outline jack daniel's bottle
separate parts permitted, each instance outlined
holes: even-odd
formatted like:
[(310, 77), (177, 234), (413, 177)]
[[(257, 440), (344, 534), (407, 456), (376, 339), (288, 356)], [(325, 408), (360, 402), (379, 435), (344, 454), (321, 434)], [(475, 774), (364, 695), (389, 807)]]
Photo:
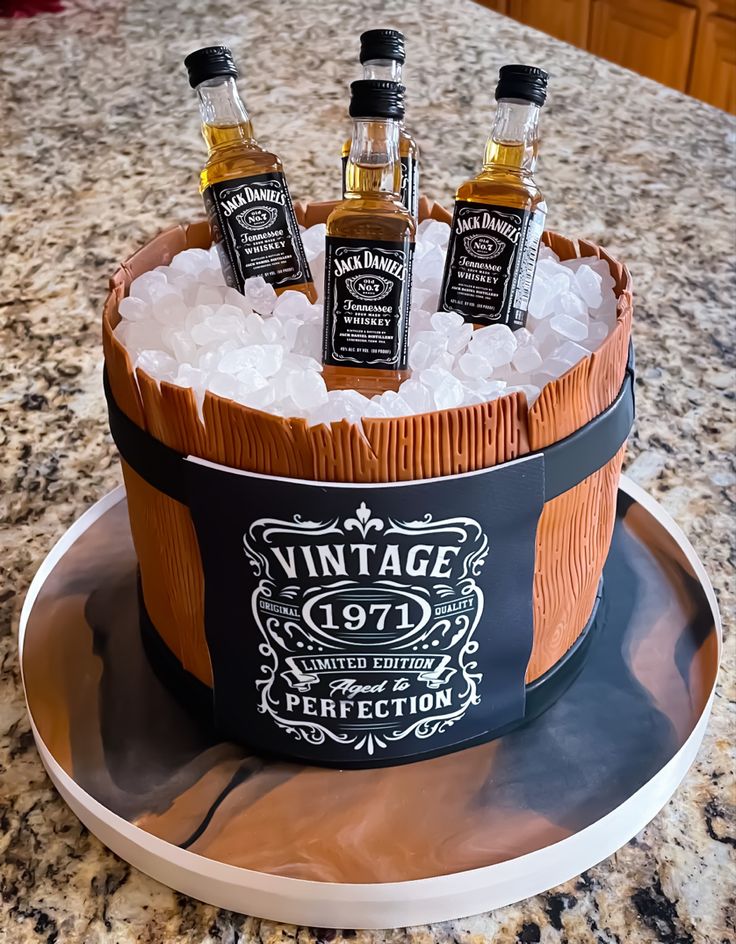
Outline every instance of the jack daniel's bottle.
[(306, 259), (285, 176), (279, 158), (258, 145), (254, 137), (252, 125), (235, 83), (238, 74), (230, 50), (223, 45), (196, 50), (185, 59), (191, 86), (197, 90), (202, 118), (202, 132), (210, 154), (200, 177), (200, 187), (227, 284), (242, 292), (246, 278), (261, 276), (279, 292), (289, 289), (303, 291), (314, 303), (317, 295)]
[[(360, 61), (363, 67), (363, 78), (374, 79), (402, 82), (402, 71), (405, 60), (405, 46), (404, 35), (397, 30), (385, 29), (375, 29), (363, 33), (360, 38)], [(416, 219), (418, 210), (419, 188), (419, 180), (418, 147), (412, 136), (405, 130), (402, 120), (399, 132), (399, 150), (402, 174), (400, 195), (402, 201)], [(346, 169), (351, 143), (349, 138), (343, 145), (342, 153), (343, 173), (343, 197), (346, 193)]]
[(540, 239), (543, 231), (547, 205), (533, 178), (538, 148), (538, 117), (546, 97), (547, 75), (542, 69), (521, 65), (509, 65), (501, 68), (496, 93), (498, 104), (494, 124), (486, 146), (483, 170), (458, 188), (440, 298), (440, 308), (463, 314), (465, 320), (476, 324), (503, 323), (515, 330), (525, 326)]
[(399, 199), (401, 168), (399, 156), (400, 123), (404, 114), (403, 87), (395, 82), (376, 80), (359, 80), (351, 84), (350, 114), (354, 120), (351, 146), (346, 165), (346, 197), (328, 216), (325, 269), (325, 314), (323, 348), (324, 379), (330, 389), (354, 388), (368, 396), (396, 388), (408, 376), (407, 357), (412, 258), (416, 228), (415, 219)]

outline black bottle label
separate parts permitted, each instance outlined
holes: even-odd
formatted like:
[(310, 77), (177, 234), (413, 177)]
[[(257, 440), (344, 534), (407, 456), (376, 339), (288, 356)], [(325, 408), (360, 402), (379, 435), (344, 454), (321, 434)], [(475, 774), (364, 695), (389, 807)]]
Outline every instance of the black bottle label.
[(347, 367), (402, 370), (407, 364), (412, 251), (414, 247), (408, 237), (401, 241), (358, 240), (327, 236), (326, 244), (325, 311), (323, 349), (323, 361), (326, 365)]
[(480, 324), (505, 323), (515, 330), (525, 325), (528, 306), (545, 215), (541, 210), (530, 212), (509, 207), (485, 205), (463, 201), (456, 201), (440, 297), (440, 307), (444, 310), (459, 312), (468, 321)]
[(280, 171), (214, 183), (204, 191), (203, 196), (214, 240), (218, 248), (220, 259), (227, 284), (243, 292), (245, 280), (259, 275), (276, 288), (284, 288), (312, 281), (285, 176)]
[(402, 202), (416, 219), (418, 212), (418, 161), (412, 156), (401, 157), (401, 189), (400, 196)]
[[(412, 156), (400, 157), (401, 169), (401, 177), (400, 198), (402, 203), (416, 219), (418, 214), (419, 182), (418, 161)], [(342, 160), (342, 188), (343, 198), (346, 194), (346, 175), (348, 159), (346, 155)]]

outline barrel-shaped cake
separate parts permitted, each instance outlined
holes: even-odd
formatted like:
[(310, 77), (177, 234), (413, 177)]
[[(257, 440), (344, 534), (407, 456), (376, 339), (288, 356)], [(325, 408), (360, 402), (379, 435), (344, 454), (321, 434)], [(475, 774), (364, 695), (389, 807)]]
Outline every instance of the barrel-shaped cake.
[[(132, 534), (140, 569), (141, 620), (149, 654), (198, 713), (212, 711), (223, 734), (257, 749), (312, 762), (353, 766), (406, 762), (489, 739), (540, 711), (583, 662), (586, 641), (595, 633), (602, 574), (612, 533), (625, 440), (633, 414), (630, 277), (626, 268), (592, 243), (545, 232), (543, 241), (563, 259), (594, 255), (608, 263), (617, 299), (617, 325), (600, 347), (559, 378), (548, 383), (530, 408), (522, 391), (484, 403), (416, 415), (317, 425), (256, 410), (208, 392), (199, 412), (192, 389), (158, 381), (134, 366), (113, 330), (121, 319), (117, 309), (133, 280), (190, 247), (210, 248), (209, 225), (201, 222), (164, 231), (122, 264), (113, 276), (102, 318), (110, 424), (121, 454)], [(333, 203), (296, 205), (298, 221), (305, 226), (324, 221)], [(446, 210), (422, 197), (418, 219), (451, 220)]]

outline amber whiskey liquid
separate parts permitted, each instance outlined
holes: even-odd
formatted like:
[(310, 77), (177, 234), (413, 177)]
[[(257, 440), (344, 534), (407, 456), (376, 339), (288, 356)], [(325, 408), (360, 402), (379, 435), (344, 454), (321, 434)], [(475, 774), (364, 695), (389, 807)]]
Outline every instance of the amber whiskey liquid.
[(412, 257), (416, 230), (414, 218), (400, 200), (399, 121), (403, 114), (403, 86), (387, 81), (363, 80), (352, 83), (350, 113), (354, 120), (351, 149), (346, 163), (346, 197), (328, 216), (325, 270), (325, 314), (323, 348), (324, 379), (329, 389), (355, 389), (368, 397), (395, 389), (410, 375), (407, 366)]
[(533, 177), (539, 145), (538, 120), (546, 89), (546, 73), (533, 67), (511, 66), (502, 68), (496, 95), (498, 104), (494, 125), (487, 143), (481, 173), (458, 187), (440, 297), (440, 308), (458, 312), (468, 321), (477, 325), (503, 323), (515, 330), (525, 325), (539, 246), (546, 214), (546, 203)]
[[(360, 37), (360, 59), (363, 69), (363, 78), (392, 81), (401, 83), (403, 66), (405, 59), (405, 43), (403, 34), (397, 30), (379, 29), (365, 32)], [(418, 211), (419, 187), (419, 151), (415, 140), (406, 129), (402, 120), (399, 129), (399, 156), (401, 168), (400, 199), (416, 219)], [(351, 148), (351, 138), (344, 142), (342, 149), (343, 181), (343, 197), (347, 192), (347, 183), (346, 179), (347, 163)]]
[(208, 158), (200, 176), (200, 187), (227, 284), (243, 292), (247, 278), (261, 276), (279, 293), (288, 289), (304, 292), (313, 303), (317, 295), (303, 246), (282, 164), (277, 155), (261, 147), (255, 138), (251, 121), (236, 88), (237, 72), (228, 47), (209, 47), (191, 54), (185, 62), (189, 71), (190, 83), (197, 90), (202, 118), (202, 133), (208, 149)]

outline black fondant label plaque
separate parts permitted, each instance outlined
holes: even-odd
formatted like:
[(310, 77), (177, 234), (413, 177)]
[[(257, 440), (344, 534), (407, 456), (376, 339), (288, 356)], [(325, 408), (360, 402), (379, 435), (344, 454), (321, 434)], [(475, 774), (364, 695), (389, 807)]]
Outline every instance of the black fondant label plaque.
[(260, 749), (326, 763), (371, 765), (442, 752), (524, 717), (524, 674), (532, 647), (532, 591), (536, 527), (543, 503), (543, 457), (537, 456), (479, 472), (432, 480), (386, 485), (331, 485), (241, 473), (196, 460), (189, 460), (191, 506), (205, 573), (205, 623), (213, 670), (216, 716), (224, 734)]

